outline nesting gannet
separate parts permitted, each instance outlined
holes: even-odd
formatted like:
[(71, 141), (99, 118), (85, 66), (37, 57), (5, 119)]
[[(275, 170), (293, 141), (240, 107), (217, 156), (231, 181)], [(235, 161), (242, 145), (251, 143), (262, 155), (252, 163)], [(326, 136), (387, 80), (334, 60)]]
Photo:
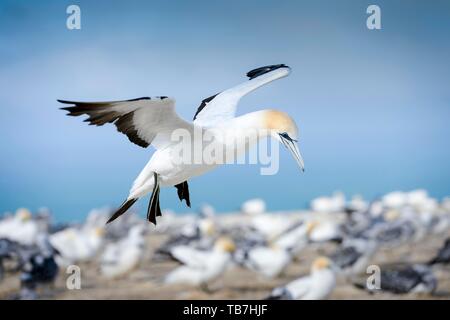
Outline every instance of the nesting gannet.
[(331, 197), (319, 197), (312, 200), (310, 206), (311, 206), (311, 210), (317, 212), (323, 212), (327, 213), (334, 212), (339, 212), (344, 211), (346, 203), (345, 202), (345, 197), (343, 193), (339, 192), (335, 192)]
[(274, 239), (282, 235), (292, 226), (292, 222), (285, 215), (275, 214), (262, 214), (251, 218), (250, 227), (256, 230), (262, 234), (268, 239)]
[(319, 300), (326, 299), (332, 292), (336, 284), (336, 278), (333, 269), (332, 263), (327, 257), (319, 257), (313, 262), (310, 275), (302, 277), (289, 283), (282, 287), (275, 288), (267, 299), (274, 300)]
[(399, 191), (395, 191), (387, 194), (382, 197), (382, 201), (383, 205), (387, 208), (399, 208), (405, 206), (408, 200), (408, 194), (404, 192)]
[(315, 221), (315, 224), (313, 229), (310, 233), (309, 237), (310, 241), (315, 242), (339, 241), (338, 242), (342, 239), (342, 227), (341, 229), (342, 223), (332, 218), (328, 218)]
[(369, 206), (369, 204), (365, 201), (363, 197), (359, 195), (354, 195), (347, 205), (347, 209), (349, 209), (353, 211), (362, 212), (367, 210)]
[(231, 259), (231, 254), (235, 249), (235, 245), (231, 239), (227, 238), (219, 238), (216, 242), (213, 249), (209, 251), (198, 250), (185, 246), (173, 248), (171, 252), (174, 258), (184, 264), (168, 274), (165, 279), (165, 283), (170, 284), (183, 284), (206, 287), (208, 283), (216, 279), (225, 272), (228, 265)]
[(25, 245), (32, 245), (36, 243), (36, 239), (40, 232), (38, 224), (32, 218), (30, 211), (22, 208), (17, 210), (16, 214), (12, 217), (10, 217), (0, 221), (0, 238), (5, 238), (19, 243)]
[(267, 211), (266, 210), (266, 204), (264, 200), (262, 199), (257, 198), (255, 199), (251, 199), (244, 202), (241, 206), (241, 212), (244, 214), (252, 216), (262, 214)]
[(249, 269), (257, 272), (265, 277), (269, 278), (273, 278), (279, 276), (286, 268), (291, 262), (293, 257), (287, 250), (276, 245), (274, 244), (268, 246), (259, 246), (249, 249), (246, 253), (245, 258), (242, 264)]
[(144, 233), (145, 229), (142, 225), (138, 225), (131, 228), (127, 237), (115, 243), (108, 244), (105, 249), (101, 257), (101, 261), (100, 270), (103, 276), (107, 278), (117, 278), (127, 274), (138, 266), (142, 258), (144, 251)]
[(316, 226), (317, 222), (313, 221), (309, 221), (307, 222), (303, 222), (299, 225), (295, 225), (275, 240), (274, 243), (277, 247), (284, 249), (294, 256), (298, 255), (307, 245), (309, 240), (309, 236)]
[(103, 239), (105, 232), (103, 228), (87, 228), (79, 229), (71, 227), (50, 235), (49, 240), (53, 247), (61, 253), (57, 260), (60, 265), (65, 266), (76, 262), (87, 261), (94, 257), (99, 251), (103, 243)]
[[(109, 123), (114, 123), (119, 131), (127, 135), (130, 141), (142, 147), (154, 146), (157, 150), (134, 182), (127, 198), (120, 208), (110, 217), (109, 222), (113, 221), (124, 213), (140, 198), (152, 192), (148, 209), (147, 219), (156, 225), (156, 217), (161, 215), (159, 203), (160, 187), (176, 186), (180, 200), (185, 200), (190, 207), (188, 180), (196, 176), (201, 175), (217, 167), (218, 162), (225, 163), (224, 159), (217, 159), (211, 163), (202, 157), (205, 148), (218, 147), (226, 150), (225, 155), (243, 155), (248, 147), (257, 143), (260, 138), (272, 137), (285, 145), (303, 170), (304, 164), (296, 142), (299, 138), (297, 126), (292, 118), (284, 112), (273, 110), (263, 110), (235, 117), (238, 103), (243, 96), (268, 83), (288, 75), (291, 69), (283, 64), (255, 68), (246, 74), (251, 80), (203, 100), (194, 117), (193, 123), (183, 120), (175, 113), (175, 100), (164, 96), (153, 98), (146, 97), (122, 101), (102, 102), (77, 102), (57, 100), (62, 103), (74, 106), (62, 108), (71, 116), (89, 115), (85, 122), (99, 126)], [(195, 148), (190, 161), (181, 161), (179, 153), (183, 144), (202, 147)], [(177, 141), (173, 135), (176, 131), (190, 135), (188, 141)], [(207, 132), (210, 143), (205, 144), (203, 133)], [(246, 132), (257, 133), (253, 137), (243, 134)]]

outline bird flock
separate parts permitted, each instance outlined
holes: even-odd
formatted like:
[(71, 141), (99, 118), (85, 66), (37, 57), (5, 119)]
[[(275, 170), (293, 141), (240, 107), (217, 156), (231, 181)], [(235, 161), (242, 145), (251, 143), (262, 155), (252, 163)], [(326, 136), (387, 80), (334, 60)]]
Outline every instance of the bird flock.
[[(439, 201), (429, 196), (425, 190), (416, 190), (408, 192), (392, 192), (369, 202), (358, 196), (348, 199), (340, 192), (312, 200), (308, 210), (280, 213), (267, 212), (263, 199), (251, 199), (242, 204), (238, 212), (226, 214), (217, 214), (211, 205), (201, 206), (196, 214), (177, 215), (166, 209), (157, 226), (150, 225), (137, 214), (122, 215), (114, 224), (106, 224), (113, 209), (93, 209), (82, 224), (54, 224), (49, 209), (41, 209), (33, 214), (28, 209), (19, 209), (14, 213), (4, 213), (0, 220), (0, 288), (10, 279), (19, 279), (20, 285), (6, 294), (0, 290), (0, 298), (19, 299), (39, 299), (56, 297), (62, 282), (57, 280), (67, 278), (66, 268), (72, 265), (93, 267), (97, 276), (108, 281), (128, 281), (138, 270), (144, 274), (148, 265), (169, 265), (163, 274), (143, 276), (141, 281), (155, 282), (160, 288), (175, 286), (187, 291), (193, 288), (207, 295), (227, 289), (226, 276), (244, 270), (267, 284), (266, 292), (257, 297), (263, 299), (328, 299), (345, 283), (361, 293), (371, 293), (374, 297), (381, 292), (397, 295), (406, 294), (423, 294), (435, 297), (446, 294), (439, 291), (439, 274), (448, 273), (450, 260), (450, 197)], [(427, 253), (421, 261), (412, 261), (403, 255), (390, 255), (388, 260), (382, 257), (401, 246), (408, 246), (407, 256), (411, 256), (418, 244), (427, 242), (432, 238), (440, 239), (440, 249)], [(314, 256), (305, 263), (307, 251)], [(304, 266), (303, 272), (296, 271), (298, 265)]]

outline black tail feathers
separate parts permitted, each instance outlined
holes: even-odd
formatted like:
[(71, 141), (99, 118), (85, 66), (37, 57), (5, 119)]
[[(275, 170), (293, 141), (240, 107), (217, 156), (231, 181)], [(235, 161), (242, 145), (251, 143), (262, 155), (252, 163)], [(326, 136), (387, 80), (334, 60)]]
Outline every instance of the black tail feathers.
[(107, 224), (113, 221), (119, 217), (127, 211), (138, 199), (129, 199), (131, 200), (126, 200), (120, 207), (110, 218), (107, 222)]

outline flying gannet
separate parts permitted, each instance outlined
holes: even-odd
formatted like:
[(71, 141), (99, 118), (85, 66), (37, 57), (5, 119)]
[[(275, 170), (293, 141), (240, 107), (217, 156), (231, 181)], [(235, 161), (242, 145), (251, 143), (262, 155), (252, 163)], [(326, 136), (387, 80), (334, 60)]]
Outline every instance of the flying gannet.
[[(125, 134), (131, 142), (145, 148), (151, 145), (157, 149), (150, 160), (134, 182), (127, 198), (121, 206), (107, 222), (111, 222), (123, 214), (140, 198), (152, 192), (147, 213), (147, 219), (156, 225), (156, 216), (162, 216), (159, 203), (160, 187), (176, 186), (180, 201), (185, 200), (190, 207), (188, 180), (196, 176), (201, 175), (215, 168), (218, 164), (175, 162), (174, 153), (180, 143), (174, 140), (172, 134), (178, 129), (188, 133), (193, 137), (191, 142), (195, 146), (196, 132), (211, 131), (215, 143), (229, 146), (231, 142), (237, 147), (229, 149), (230, 153), (243, 154), (246, 150), (239, 146), (255, 145), (259, 139), (270, 136), (282, 143), (292, 154), (303, 171), (304, 163), (296, 142), (299, 138), (297, 125), (291, 117), (283, 112), (275, 110), (263, 110), (236, 117), (236, 111), (239, 100), (245, 95), (266, 84), (288, 75), (291, 69), (283, 63), (254, 69), (247, 73), (248, 81), (203, 100), (195, 114), (193, 122), (189, 122), (180, 118), (175, 111), (175, 100), (166, 96), (152, 98), (146, 97), (122, 101), (100, 102), (80, 102), (57, 100), (61, 103), (72, 105), (61, 109), (68, 111), (70, 116), (88, 115), (85, 121), (92, 125), (101, 126), (107, 123), (114, 123), (118, 131)], [(245, 140), (249, 137), (242, 136), (242, 130), (253, 130), (259, 132), (255, 139)]]

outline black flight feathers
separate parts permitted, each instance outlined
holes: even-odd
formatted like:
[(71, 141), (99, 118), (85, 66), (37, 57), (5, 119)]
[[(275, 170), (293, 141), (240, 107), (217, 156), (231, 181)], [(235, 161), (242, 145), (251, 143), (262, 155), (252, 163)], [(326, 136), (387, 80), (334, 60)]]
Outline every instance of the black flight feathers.
[(271, 65), (258, 68), (252, 70), (247, 73), (246, 76), (250, 78), (250, 80), (267, 73), (280, 68), (290, 68), (284, 64), (278, 64), (276, 65)]

